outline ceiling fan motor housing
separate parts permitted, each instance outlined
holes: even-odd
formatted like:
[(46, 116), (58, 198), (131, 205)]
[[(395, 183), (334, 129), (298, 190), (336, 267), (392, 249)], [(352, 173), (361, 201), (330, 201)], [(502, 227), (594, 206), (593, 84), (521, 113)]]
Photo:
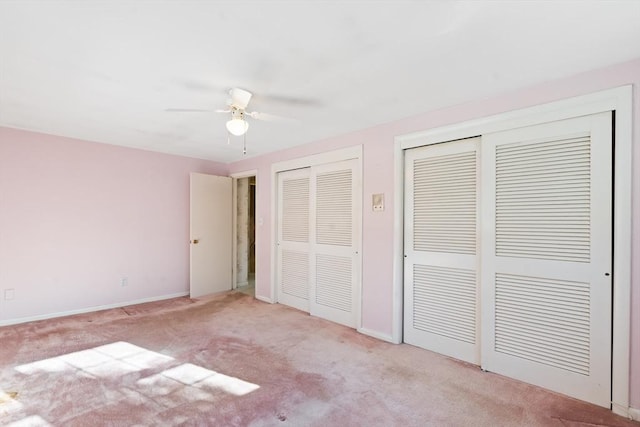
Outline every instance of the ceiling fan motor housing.
[(245, 110), (236, 106), (231, 106), (231, 110), (232, 120), (244, 120), (245, 116)]

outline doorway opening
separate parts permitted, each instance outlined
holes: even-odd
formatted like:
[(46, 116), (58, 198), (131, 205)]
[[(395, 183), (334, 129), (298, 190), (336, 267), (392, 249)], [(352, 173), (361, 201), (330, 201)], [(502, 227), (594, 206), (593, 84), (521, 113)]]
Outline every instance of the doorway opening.
[(256, 180), (255, 176), (249, 176), (235, 179), (235, 237), (235, 279), (234, 288), (240, 292), (255, 296), (255, 214)]

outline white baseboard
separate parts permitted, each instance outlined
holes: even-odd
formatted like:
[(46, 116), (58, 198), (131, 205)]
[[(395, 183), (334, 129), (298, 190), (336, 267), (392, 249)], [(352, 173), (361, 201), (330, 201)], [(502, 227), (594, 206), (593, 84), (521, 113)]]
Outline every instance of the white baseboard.
[(152, 297), (129, 301), (91, 307), (74, 310), (46, 314), (5, 320), (0, 320), (0, 326), (6, 326), (29, 322), (54, 318), (78, 314), (82, 314), (92, 312), (110, 309), (151, 302), (186, 296), (188, 296), (190, 292), (182, 292), (178, 293)]
[(612, 412), (616, 414), (635, 421), (640, 421), (640, 409), (630, 407), (612, 402)]
[(274, 302), (269, 298), (263, 296), (255, 295), (255, 297), (256, 299), (266, 303), (273, 304)]
[(365, 335), (367, 335), (377, 339), (391, 343), (396, 344), (393, 339), (392, 335), (385, 334), (365, 328), (358, 328), (357, 331)]

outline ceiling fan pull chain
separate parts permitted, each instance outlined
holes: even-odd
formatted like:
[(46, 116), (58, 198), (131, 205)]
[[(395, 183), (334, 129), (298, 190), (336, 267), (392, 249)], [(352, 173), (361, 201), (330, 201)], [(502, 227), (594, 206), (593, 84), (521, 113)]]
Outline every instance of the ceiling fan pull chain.
[(243, 134), (243, 155), (246, 155), (247, 152), (246, 147), (246, 134), (247, 133)]

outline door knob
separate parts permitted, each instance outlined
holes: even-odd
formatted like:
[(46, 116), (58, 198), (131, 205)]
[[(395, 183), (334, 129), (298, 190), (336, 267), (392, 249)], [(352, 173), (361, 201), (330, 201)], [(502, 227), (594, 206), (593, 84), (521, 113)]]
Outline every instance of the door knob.
[(199, 239), (193, 239), (191, 242), (191, 243), (196, 244), (200, 243), (199, 242)]

